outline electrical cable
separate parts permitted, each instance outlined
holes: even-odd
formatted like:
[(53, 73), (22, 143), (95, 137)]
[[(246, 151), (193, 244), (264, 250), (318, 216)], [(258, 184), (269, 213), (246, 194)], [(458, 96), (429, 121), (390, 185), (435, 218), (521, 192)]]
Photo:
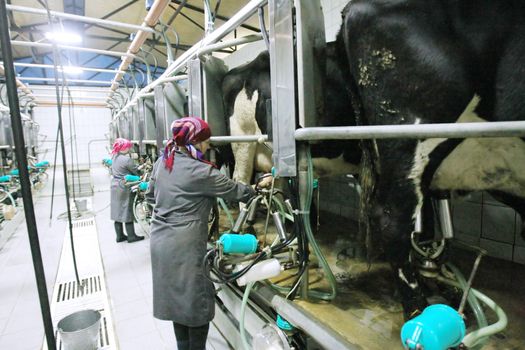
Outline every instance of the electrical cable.
[[(55, 88), (57, 104), (58, 120), (58, 125), (61, 142), (61, 147), (63, 166), (63, 170), (65, 186), (66, 204), (68, 215), (68, 219), (70, 239), (73, 263), (76, 281), (80, 288), (82, 289), (83, 285), (80, 280), (78, 272), (78, 268), (76, 260), (76, 256), (74, 244), (73, 231), (71, 213), (71, 208), (70, 208), (67, 169), (64, 139), (63, 133), (62, 112), (62, 102), (59, 95), (58, 65), (60, 62), (57, 45), (54, 41), (52, 47), (53, 49), (53, 54), (54, 60), (53, 60), (55, 83)], [(53, 28), (52, 18), (49, 7), (48, 0), (43, 0), (45, 2), (44, 6), (47, 12), (48, 20), (50, 27)], [(62, 81), (67, 84), (64, 72), (62, 68)], [(42, 4), (43, 4), (42, 0), (38, 0)]]

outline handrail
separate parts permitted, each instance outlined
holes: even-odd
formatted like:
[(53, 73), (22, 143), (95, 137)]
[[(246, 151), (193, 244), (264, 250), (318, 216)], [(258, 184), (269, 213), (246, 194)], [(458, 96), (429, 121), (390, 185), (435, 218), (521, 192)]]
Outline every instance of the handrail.
[(521, 137), (525, 136), (525, 121), (504, 121), (502, 122), (489, 122), (455, 123), (419, 124), (401, 125), (383, 125), (361, 126), (333, 127), (312, 127), (297, 129), (295, 132), (295, 139), (299, 141), (330, 140), (369, 139), (381, 139), (386, 138), (390, 139), (409, 138), (415, 139), (438, 138), (493, 137)]

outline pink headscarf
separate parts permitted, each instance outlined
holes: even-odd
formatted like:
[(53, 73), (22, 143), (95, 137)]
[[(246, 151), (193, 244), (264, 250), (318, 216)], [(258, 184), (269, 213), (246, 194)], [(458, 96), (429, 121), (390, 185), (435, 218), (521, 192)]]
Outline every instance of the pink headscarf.
[(196, 117), (186, 117), (174, 121), (171, 126), (171, 129), (173, 134), (173, 138), (169, 140), (164, 151), (164, 155), (163, 155), (165, 166), (171, 172), (173, 165), (175, 155), (175, 151), (181, 147), (185, 147), (193, 158), (209, 163), (203, 159), (204, 155), (192, 145), (206, 140), (211, 137), (211, 131), (208, 124), (200, 118)]
[(114, 155), (118, 154), (120, 152), (126, 151), (132, 147), (132, 142), (129, 140), (122, 138), (117, 138), (114, 143), (113, 146), (113, 148), (111, 154)]

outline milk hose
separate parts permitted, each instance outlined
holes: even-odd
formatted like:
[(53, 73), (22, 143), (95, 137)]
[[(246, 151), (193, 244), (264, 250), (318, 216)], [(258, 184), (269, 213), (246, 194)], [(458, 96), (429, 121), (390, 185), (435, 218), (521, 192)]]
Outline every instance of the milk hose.
[(251, 349), (246, 338), (246, 331), (244, 326), (244, 322), (247, 303), (249, 298), (249, 295), (254, 284), (254, 282), (249, 282), (246, 287), (243, 296), (240, 313), (239, 329), (242, 343), (244, 350), (251, 350)]

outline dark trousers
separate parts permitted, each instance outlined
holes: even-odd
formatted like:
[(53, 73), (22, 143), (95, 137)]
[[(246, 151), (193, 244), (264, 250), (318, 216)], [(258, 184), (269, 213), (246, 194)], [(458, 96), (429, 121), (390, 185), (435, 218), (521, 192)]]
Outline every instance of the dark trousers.
[(207, 337), (209, 329), (209, 323), (202, 326), (196, 327), (191, 327), (179, 324), (173, 322), (174, 329), (177, 342), (177, 346), (178, 350), (206, 350), (206, 345)]

